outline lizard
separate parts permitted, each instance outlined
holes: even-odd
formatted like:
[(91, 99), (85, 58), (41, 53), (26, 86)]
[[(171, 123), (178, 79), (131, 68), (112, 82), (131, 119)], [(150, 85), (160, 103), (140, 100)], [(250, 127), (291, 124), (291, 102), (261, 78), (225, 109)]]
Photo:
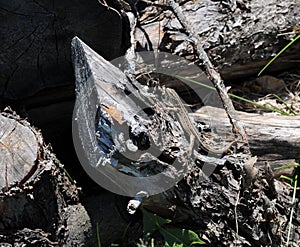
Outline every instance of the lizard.
[(192, 154), (192, 152), (195, 142), (195, 138), (199, 143), (201, 148), (208, 152), (210, 152), (216, 154), (222, 154), (229, 150), (231, 146), (236, 142), (234, 141), (233, 141), (226, 146), (225, 148), (219, 149), (215, 149), (210, 146), (204, 142), (202, 137), (198, 130), (192, 122), (186, 109), (179, 96), (175, 90), (170, 88), (166, 88), (166, 94), (167, 94), (170, 101), (176, 108), (175, 112), (177, 112), (177, 115), (180, 122), (184, 128), (184, 129), (190, 136), (190, 140), (189, 153)]

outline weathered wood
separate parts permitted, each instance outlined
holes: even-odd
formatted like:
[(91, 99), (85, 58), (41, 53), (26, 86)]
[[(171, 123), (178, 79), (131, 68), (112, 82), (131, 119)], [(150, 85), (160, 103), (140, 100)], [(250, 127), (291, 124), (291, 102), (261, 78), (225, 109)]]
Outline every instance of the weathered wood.
[(25, 4), (21, 0), (6, 2), (8, 1), (0, 0), (0, 30), (1, 39), (0, 48), (1, 52), (0, 57), (1, 64), (0, 71), (0, 97), (11, 99), (23, 99), (36, 93), (43, 89), (70, 85), (74, 85), (74, 77), (71, 62), (71, 53), (69, 47), (72, 38), (76, 35), (78, 35), (85, 39), (98, 52), (108, 59), (112, 59), (118, 56), (124, 52), (123, 44), (126, 47), (126, 26), (120, 13), (113, 9), (103, 5), (100, 1), (94, 0), (88, 2), (84, 1), (63, 1), (65, 2), (44, 0), (39, 2), (33, 1), (29, 1)]
[(26, 121), (21, 119), (14, 113), (8, 109), (0, 114), (1, 135), (0, 150), (1, 180), (0, 205), (0, 241), (1, 245), (10, 246), (7, 244), (30, 245), (34, 243), (40, 246), (81, 246), (84, 242), (88, 246), (91, 241), (91, 224), (90, 219), (85, 209), (79, 202), (79, 195), (75, 185), (70, 182), (64, 171), (63, 167), (52, 153), (49, 146), (46, 146), (40, 133), (36, 130)]
[(246, 134), (242, 123), (238, 119), (232, 102), (228, 95), (225, 87), (224, 82), (220, 74), (213, 65), (203, 47), (203, 41), (199, 37), (193, 24), (188, 21), (187, 20), (178, 4), (173, 0), (168, 0), (168, 5), (169, 3), (178, 20), (181, 24), (189, 36), (193, 41), (194, 45), (195, 53), (199, 58), (198, 63), (203, 66), (206, 73), (216, 89), (220, 98), (221, 98), (225, 110), (232, 125), (232, 130), (235, 134), (237, 138), (241, 140), (245, 145), (244, 149), (250, 153), (249, 147)]
[(0, 115), (0, 175), (1, 173), (0, 182), (0, 188), (8, 190), (9, 186), (10, 186), (14, 183), (18, 183), (25, 182), (34, 172), (34, 168), (36, 170), (35, 161), (38, 157), (38, 142), (34, 134), (29, 127), (30, 126), (25, 126), (13, 119), (8, 118)]
[[(241, 112), (237, 112), (240, 119), (244, 124), (249, 140), (250, 147), (253, 154), (259, 156), (259, 160), (272, 160), (291, 159), (300, 160), (300, 116), (282, 116), (271, 113), (259, 114)], [(212, 117), (216, 126), (212, 126), (216, 129), (216, 132), (225, 133), (230, 133), (230, 125), (223, 109), (206, 106), (194, 113), (190, 115), (198, 122), (204, 123), (209, 125)]]
[[(281, 209), (290, 207), (292, 187), (279, 181), (275, 181), (272, 172), (267, 166), (258, 170), (253, 166), (254, 158), (248, 162), (249, 156), (241, 152), (237, 153), (232, 152), (218, 160), (225, 161), (217, 163), (217, 159), (205, 160), (198, 156), (192, 161), (190, 160), (185, 164), (188, 168), (182, 180), (173, 187), (159, 194), (144, 198), (143, 203), (144, 207), (164, 217), (173, 219), (173, 223), (196, 228), (201, 238), (211, 245), (230, 246), (279, 246), (287, 240), (287, 230), (285, 226), (288, 222), (289, 212)], [(75, 131), (79, 131), (76, 141), (80, 140), (81, 150), (85, 149), (86, 155), (91, 163), (99, 161), (100, 166), (92, 167), (89, 172), (101, 173), (105, 170), (109, 171), (117, 167), (111, 158), (107, 159), (105, 152), (99, 152), (99, 147), (107, 140), (107, 146), (112, 147), (116, 144), (100, 132), (100, 142), (96, 143), (95, 130), (95, 117), (102, 116), (94, 114), (97, 104), (101, 110), (103, 101), (107, 103), (105, 110), (109, 116), (107, 122), (98, 122), (98, 126), (106, 127), (112, 125), (122, 125), (134, 119), (139, 122), (138, 126), (143, 126), (143, 112), (133, 111), (137, 106), (129, 100), (128, 95), (133, 94), (135, 98), (143, 98), (143, 92), (137, 84), (134, 88), (131, 83), (123, 74), (84, 44), (80, 39), (74, 38), (73, 43), (74, 62), (77, 79), (78, 98), (83, 105), (75, 115), (78, 122)], [(106, 172), (101, 178), (111, 180), (112, 190), (120, 189), (120, 178), (115, 174)], [(187, 153), (181, 151), (188, 147), (187, 137), (180, 137), (175, 131), (178, 140), (183, 141), (183, 145), (178, 145), (178, 158), (188, 159)], [(159, 112), (162, 119), (167, 115), (172, 115), (172, 109), (163, 109), (163, 104), (168, 102), (159, 98), (157, 107), (152, 109)], [(172, 133), (180, 123), (170, 117), (168, 122)], [(131, 164), (123, 157), (119, 156), (124, 171)], [(295, 230), (291, 241), (295, 244), (299, 243), (299, 232)], [(292, 223), (294, 228), (298, 223), (299, 219), (297, 215)], [(118, 145), (133, 136), (129, 135), (119, 141)], [(144, 184), (143, 191), (147, 191), (152, 184)], [(115, 129), (115, 136), (125, 131), (121, 129)], [(144, 177), (142, 177), (137, 187), (141, 190)], [(211, 175), (206, 175), (213, 165), (215, 169)], [(147, 175), (147, 170), (142, 173), (134, 174), (134, 176)], [(139, 147), (130, 153), (134, 155), (140, 151)], [(165, 161), (165, 166), (172, 165), (172, 162)], [(85, 119), (81, 125), (77, 118)], [(105, 166), (101, 166), (104, 157), (106, 160)], [(169, 131), (165, 129), (162, 137)], [(144, 135), (150, 135), (151, 130)], [(164, 143), (167, 139), (159, 141)], [(152, 100), (151, 95), (147, 97)], [(158, 165), (153, 161), (154, 166)]]
[[(163, 143), (157, 139), (157, 133), (163, 133), (163, 125), (156, 124), (147, 114), (146, 110), (154, 106), (153, 99), (156, 95), (137, 89), (138, 85), (131, 81), (117, 68), (97, 54), (79, 39), (75, 37), (72, 43), (77, 88), (77, 98), (74, 111), (73, 134), (74, 143), (79, 159), (90, 176), (107, 189), (118, 194), (135, 196), (140, 192), (145, 190), (145, 184), (140, 181), (147, 172), (151, 172), (143, 166), (148, 165), (153, 168), (153, 174), (158, 173), (158, 169), (174, 169), (158, 158), (159, 154), (163, 155)], [(162, 183), (170, 189), (173, 178), (166, 173), (156, 176), (148, 176), (146, 180), (153, 181), (147, 184), (149, 190), (158, 193), (164, 190)], [(184, 137), (180, 146), (184, 143), (188, 146), (188, 138)], [(169, 172), (176, 176), (182, 176), (182, 173), (173, 174), (174, 170)], [(162, 106), (157, 105), (158, 109), (164, 110)], [(128, 172), (133, 174), (135, 176), (128, 176)], [(138, 169), (139, 165), (144, 169)], [(130, 135), (134, 135), (131, 140)], [(148, 148), (152, 152), (147, 152)], [(151, 165), (152, 161), (155, 165)]]
[[(23, 2), (18, 0), (9, 2), (0, 0), (0, 33), (1, 37), (0, 48), (0, 111), (9, 106), (22, 117), (27, 119), (38, 128), (43, 130), (43, 135), (47, 143), (51, 143), (56, 153), (65, 164), (77, 163), (77, 158), (73, 148), (71, 122), (75, 98), (74, 87), (74, 76), (71, 59), (70, 41), (76, 35), (82, 36), (95, 50), (110, 60), (123, 54), (128, 46), (126, 17), (112, 7), (104, 6), (103, 1), (93, 0), (88, 2), (84, 1), (51, 1), (47, 0)], [(75, 165), (70, 165), (76, 171)]]
[[(228, 80), (255, 75), (266, 63), (273, 55), (281, 49), (294, 37), (293, 28), (297, 26), (300, 21), (299, 9), (300, 10), (299, 2), (296, 0), (284, 2), (278, 0), (232, 1), (224, 3), (218, 1), (206, 0), (204, 1), (178, 1), (185, 17), (197, 33), (202, 45), (209, 55), (210, 59), (219, 69), (223, 79)], [(144, 33), (139, 32), (137, 41), (139, 49), (146, 50), (153, 47), (159, 47), (161, 50), (173, 52), (180, 54), (192, 60), (195, 60), (193, 48), (187, 40), (188, 36), (178, 20), (172, 16), (164, 1), (158, 1), (163, 7), (156, 5), (147, 7), (141, 16), (141, 22)], [(297, 66), (299, 59), (299, 54), (300, 44), (298, 43), (289, 48), (266, 72), (282, 70)]]

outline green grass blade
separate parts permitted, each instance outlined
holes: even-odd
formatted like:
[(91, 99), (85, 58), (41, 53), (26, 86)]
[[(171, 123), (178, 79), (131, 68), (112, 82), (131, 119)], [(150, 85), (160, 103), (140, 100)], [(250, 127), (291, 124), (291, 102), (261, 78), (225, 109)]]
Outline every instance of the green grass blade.
[(155, 247), (154, 238), (151, 238), (151, 247)]
[(98, 223), (96, 223), (96, 228), (97, 242), (97, 246), (100, 247), (101, 247), (100, 233), (99, 230)]
[(293, 183), (293, 178), (283, 175), (282, 175), (278, 178), (282, 179), (286, 179), (287, 180), (291, 183)]
[(229, 93), (227, 94), (233, 98), (235, 98), (248, 103), (252, 103), (251, 104), (256, 106), (262, 109), (268, 110), (274, 112), (276, 112), (282, 115), (289, 116), (289, 114), (285, 112), (270, 104), (267, 104), (271, 106), (269, 108), (267, 105), (263, 105), (248, 99)]
[(272, 94), (272, 96), (273, 96), (287, 108), (293, 115), (297, 115), (297, 114), (292, 108), (288, 106), (282, 98), (275, 94)]
[(283, 52), (295, 42), (300, 38), (300, 34), (290, 42), (277, 54), (276, 55), (276, 56), (269, 61), (258, 74), (258, 78), (266, 68), (270, 66), (269, 65), (277, 59)]
[[(268, 107), (264, 105), (262, 105), (258, 103), (251, 100), (247, 99), (243, 97), (241, 97), (231, 93), (228, 93), (229, 96), (251, 104), (256, 106), (262, 109), (264, 109), (270, 111), (279, 113), (279, 114), (288, 116), (289, 114), (275, 107)], [(194, 83), (209, 89), (216, 91), (215, 87), (207, 85), (204, 83), (191, 79), (176, 75), (175, 77), (181, 80), (183, 80)]]
[(278, 170), (288, 168), (296, 167), (300, 166), (300, 164), (286, 164), (288, 165), (284, 165), (274, 168), (274, 170)]

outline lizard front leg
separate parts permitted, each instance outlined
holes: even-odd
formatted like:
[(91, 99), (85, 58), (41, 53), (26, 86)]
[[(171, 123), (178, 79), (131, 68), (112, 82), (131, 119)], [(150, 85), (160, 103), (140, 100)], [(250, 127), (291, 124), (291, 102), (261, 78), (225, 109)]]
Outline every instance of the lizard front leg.
[(192, 155), (193, 151), (193, 149), (195, 142), (195, 138), (194, 134), (191, 133), (190, 136), (190, 142), (188, 150), (189, 155)]

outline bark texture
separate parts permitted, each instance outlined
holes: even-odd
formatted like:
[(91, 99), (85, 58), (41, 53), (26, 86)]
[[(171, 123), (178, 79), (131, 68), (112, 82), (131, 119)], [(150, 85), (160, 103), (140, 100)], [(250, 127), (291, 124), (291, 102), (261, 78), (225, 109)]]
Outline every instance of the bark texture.
[[(299, 10), (300, 8), (298, 0), (283, 2), (278, 0), (250, 1), (214, 1), (210, 0), (200, 1), (185, 1), (183, 0), (178, 2), (186, 20), (189, 22), (191, 27), (196, 30), (203, 47), (207, 52), (211, 60), (219, 69), (223, 79), (230, 80), (258, 74), (258, 72), (274, 54), (284, 47), (295, 35), (292, 29), (297, 26), (300, 20)], [(160, 5), (149, 5), (145, 10), (141, 18), (141, 23), (142, 29), (137, 34), (137, 40), (139, 49), (155, 49), (158, 47), (162, 50), (176, 53), (194, 61), (198, 59), (195, 55), (193, 47), (188, 39), (187, 31), (174, 16), (165, 1), (159, 1)], [(266, 72), (267, 73), (297, 66), (299, 58), (299, 44), (295, 44), (282, 55)]]
[(8, 244), (30, 245), (34, 243), (37, 246), (67, 246), (74, 245), (81, 246), (83, 242), (88, 243), (91, 232), (91, 226), (90, 219), (85, 209), (79, 202), (78, 192), (75, 186), (71, 183), (64, 172), (63, 167), (51, 152), (50, 147), (45, 146), (41, 134), (29, 125), (25, 120), (21, 120), (17, 115), (9, 110), (1, 113), (1, 123), (6, 125), (2, 128), (0, 156), (2, 158), (1, 167), (1, 171), (6, 170), (7, 172), (2, 173), (1, 181), (0, 204), (1, 211), (0, 224), (0, 242)]

